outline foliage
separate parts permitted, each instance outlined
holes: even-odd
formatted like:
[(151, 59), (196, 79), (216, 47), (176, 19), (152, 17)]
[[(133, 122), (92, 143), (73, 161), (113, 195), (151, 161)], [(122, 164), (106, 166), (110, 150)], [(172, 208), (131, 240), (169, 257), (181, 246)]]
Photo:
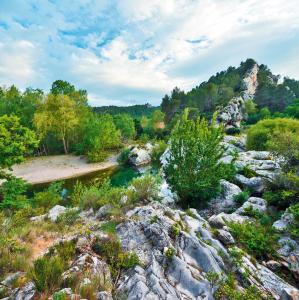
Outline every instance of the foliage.
[(122, 251), (120, 242), (115, 235), (111, 235), (105, 238), (97, 238), (94, 243), (92, 247), (95, 252), (105, 258), (110, 268), (111, 274), (114, 279), (117, 279), (122, 269), (128, 269), (140, 264), (138, 256), (134, 253), (128, 252), (124, 252)]
[(20, 163), (24, 160), (24, 155), (32, 153), (33, 149), (37, 147), (38, 141), (35, 136), (34, 132), (25, 127), (20, 124), (20, 119), (15, 116), (9, 116), (5, 115), (0, 117), (0, 170), (2, 173), (4, 168), (10, 168), (12, 165)]
[(253, 255), (258, 259), (266, 259), (275, 256), (275, 251), (277, 247), (277, 242), (278, 238), (274, 232), (271, 226), (263, 226), (258, 222), (251, 223), (247, 221), (243, 223), (229, 223), (228, 225), (233, 236), (239, 245), (243, 247), (246, 251)]
[(245, 103), (245, 112), (248, 114), (253, 114), (257, 112), (256, 103), (252, 100), (247, 100)]
[(116, 234), (116, 226), (120, 223), (116, 221), (108, 221), (104, 223), (103, 223), (100, 228), (103, 231), (110, 234)]
[(123, 150), (120, 154), (117, 160), (119, 164), (124, 166), (128, 164), (129, 162), (130, 149), (127, 148)]
[(133, 119), (130, 115), (126, 114), (118, 114), (114, 116), (114, 122), (117, 129), (120, 130), (122, 138), (125, 140), (127, 140), (134, 139), (134, 138), (136, 135), (135, 124)]
[(75, 224), (79, 218), (79, 213), (77, 209), (73, 208), (71, 209), (69, 209), (58, 217), (56, 222), (64, 226), (71, 226)]
[(80, 126), (80, 130), (82, 131), (82, 139), (77, 143), (76, 148), (76, 152), (79, 154), (88, 154), (89, 160), (94, 162), (104, 160), (107, 150), (115, 149), (120, 146), (120, 133), (117, 129), (114, 123), (111, 115), (103, 114), (105, 115), (98, 115), (90, 113), (87, 118), (83, 120)]
[(172, 259), (176, 253), (175, 249), (171, 247), (170, 247), (168, 248), (167, 248), (165, 252), (165, 256), (169, 259)]
[(156, 142), (152, 150), (151, 154), (151, 158), (152, 164), (157, 165), (155, 166), (159, 166), (161, 165), (160, 158), (167, 148), (167, 144), (162, 140), (160, 140)]
[(54, 206), (59, 203), (62, 199), (61, 194), (63, 183), (62, 181), (59, 181), (51, 183), (47, 189), (41, 192), (37, 192), (34, 194), (34, 198), (32, 200), (33, 205), (36, 207), (50, 208)]
[(290, 105), (286, 107), (285, 112), (287, 115), (294, 118), (299, 119), (299, 98), (297, 99), (295, 99)]
[(179, 235), (181, 231), (181, 228), (179, 224), (176, 223), (171, 226), (170, 231), (171, 235), (175, 237)]
[(144, 116), (150, 117), (152, 114), (157, 108), (157, 107), (152, 106), (149, 104), (142, 104), (144, 105), (140, 105), (124, 106), (125, 107), (119, 106), (108, 106), (94, 107), (93, 109), (96, 113), (103, 114), (110, 114), (114, 116), (114, 115), (121, 114), (127, 114), (131, 116), (133, 118), (138, 119)]
[(204, 118), (188, 119), (188, 110), (186, 110), (182, 118), (172, 133), (169, 145), (169, 156), (167, 159), (167, 164), (164, 169), (168, 182), (173, 190), (177, 192), (181, 200), (182, 204), (200, 205), (200, 201), (206, 201), (217, 195), (220, 191), (220, 179), (225, 178), (229, 172), (231, 174), (232, 168), (218, 161), (223, 154), (224, 148), (221, 142), (223, 138), (223, 131), (222, 127), (216, 127), (213, 120), (210, 126)]
[(248, 178), (256, 177), (257, 175), (257, 173), (248, 166), (245, 166), (238, 172)]
[(151, 175), (146, 175), (138, 178), (134, 178), (131, 183), (131, 186), (134, 192), (133, 197), (134, 197), (134, 201), (137, 202), (148, 200), (154, 200), (158, 199), (158, 185), (157, 178)]
[(299, 203), (298, 203), (289, 207), (287, 211), (293, 215), (294, 217), (294, 219), (292, 223), (290, 224), (288, 229), (292, 236), (297, 239), (299, 238)]
[(64, 263), (60, 257), (43, 257), (37, 259), (34, 264), (29, 273), (29, 277), (34, 283), (37, 291), (42, 292), (53, 291), (53, 289), (57, 287), (61, 281), (61, 276), (64, 270)]
[(0, 203), (0, 209), (5, 209), (16, 210), (21, 209), (25, 207), (30, 205), (28, 198), (24, 195), (27, 190), (29, 186), (25, 181), (19, 178), (12, 177), (7, 181), (4, 182), (0, 187), (0, 194), (2, 198), (2, 200)]
[(69, 142), (71, 133), (75, 130), (79, 123), (79, 114), (76, 106), (76, 102), (69, 96), (64, 94), (49, 94), (46, 98), (44, 102), (40, 105), (37, 111), (34, 116), (34, 123), (40, 136), (43, 138), (49, 133), (53, 133), (58, 139), (62, 141), (65, 154), (69, 152)]
[(89, 163), (101, 162), (105, 160), (108, 156), (109, 155), (108, 152), (104, 151), (100, 149), (101, 150), (95, 150), (95, 149), (88, 152), (87, 153), (87, 159)]
[(114, 187), (111, 186), (110, 181), (106, 180), (104, 182), (99, 185), (100, 184), (94, 184), (90, 186), (85, 187), (83, 191), (82, 192), (80, 199), (80, 206), (84, 209), (90, 208), (97, 209), (106, 204), (110, 204), (112, 205), (119, 206), (121, 197), (125, 194), (122, 188)]
[(263, 295), (259, 292), (255, 286), (251, 286), (243, 290), (238, 290), (237, 287), (237, 283), (233, 276), (230, 273), (227, 278), (222, 280), (218, 282), (218, 288), (214, 296), (216, 300), (227, 300), (225, 299), (234, 300), (261, 300), (263, 299)]
[(288, 173), (282, 173), (275, 176), (271, 183), (268, 183), (268, 189), (263, 194), (263, 198), (271, 205), (275, 206), (280, 209), (285, 209), (292, 204), (294, 204), (298, 201), (299, 193), (299, 178), (293, 171)]
[(241, 205), (248, 200), (248, 199), (250, 195), (250, 193), (249, 192), (245, 190), (246, 191), (243, 191), (235, 195), (234, 196), (233, 198), (235, 202), (239, 204), (240, 205)]
[(279, 132), (283, 134), (297, 134), (298, 136), (299, 130), (299, 121), (291, 119), (283, 118), (278, 118), (274, 119), (268, 119), (260, 121), (249, 129), (247, 135), (247, 149), (252, 150), (271, 150), (271, 143), (279, 142), (277, 139), (277, 135)]

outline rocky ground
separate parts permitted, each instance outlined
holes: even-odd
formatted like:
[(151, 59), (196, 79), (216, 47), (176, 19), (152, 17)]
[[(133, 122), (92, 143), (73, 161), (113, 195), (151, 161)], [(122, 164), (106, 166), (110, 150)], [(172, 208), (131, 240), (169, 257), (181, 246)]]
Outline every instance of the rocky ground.
[[(101, 284), (97, 292), (96, 299), (102, 300), (121, 299), (139, 300), (212, 299), (225, 299), (218, 294), (231, 273), (238, 279), (235, 289), (244, 295), (240, 299), (262, 299), (260, 298), (247, 298), (246, 290), (254, 285), (265, 299), (299, 300), (299, 292), (295, 285), (299, 283), (299, 244), (289, 236), (285, 230), (292, 217), (288, 212), (272, 225), (281, 233), (276, 259), (258, 261), (239, 248), (226, 222), (256, 222), (253, 218), (243, 215), (244, 210), (250, 208), (261, 213), (267, 212), (267, 202), (259, 196), (267, 184), (279, 170), (279, 163), (267, 152), (245, 151), (244, 138), (227, 136), (224, 141), (227, 148), (223, 161), (228, 162), (234, 160), (236, 165), (241, 168), (245, 166), (250, 167), (257, 175), (249, 178), (242, 175), (236, 175), (236, 184), (222, 180), (222, 194), (211, 201), (209, 207), (200, 211), (193, 209), (184, 211), (175, 206), (172, 195), (164, 182), (161, 186), (160, 196), (164, 201), (147, 201), (127, 210), (121, 221), (115, 229), (123, 252), (136, 254), (138, 258), (138, 265), (119, 272), (116, 276), (112, 274), (106, 258), (98, 254), (95, 248), (95, 241), (103, 241), (110, 236), (100, 228), (107, 220), (107, 207), (103, 207), (98, 211), (84, 211), (80, 213), (81, 223), (89, 230), (89, 234), (79, 232), (61, 240), (56, 240), (57, 244), (71, 239), (76, 244), (76, 256), (73, 260), (71, 266), (63, 275), (66, 283), (69, 277), (77, 276), (77, 286), (81, 287), (89, 283), (89, 278), (84, 277), (86, 271), (101, 278)], [(30, 300), (37, 296), (33, 282), (27, 282), (23, 287), (14, 288), (13, 281), (24, 274), (19, 272), (9, 276), (1, 283), (2, 289), (6, 289), (10, 296), (4, 299)], [(31, 222), (41, 222), (45, 217), (55, 223), (58, 216), (65, 212), (65, 207), (56, 206), (46, 215), (32, 218)], [(238, 207), (234, 200), (234, 196), (239, 194), (244, 188), (249, 188), (255, 193), (242, 205)], [(66, 298), (56, 298), (54, 294), (51, 299), (81, 299), (75, 290), (66, 285), (58, 294), (64, 294)], [(133, 157), (138, 164), (142, 164), (142, 158), (147, 161), (148, 157), (143, 151), (139, 157), (136, 149)], [(279, 276), (282, 270), (293, 278), (289, 283), (283, 276)], [(236, 252), (240, 254), (236, 260)]]

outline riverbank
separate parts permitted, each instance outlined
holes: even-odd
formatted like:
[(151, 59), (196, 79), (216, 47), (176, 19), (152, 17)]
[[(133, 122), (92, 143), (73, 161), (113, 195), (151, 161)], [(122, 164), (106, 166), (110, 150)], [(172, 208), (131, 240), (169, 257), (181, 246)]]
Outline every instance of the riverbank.
[(93, 172), (107, 169), (118, 165), (117, 160), (118, 155), (114, 154), (109, 157), (105, 161), (98, 163), (88, 163), (85, 158), (81, 156), (69, 155), (60, 155), (31, 158), (20, 164), (13, 167), (12, 174), (17, 177), (21, 178), (25, 180), (31, 184), (37, 184), (46, 183), (59, 180), (67, 179), (84, 175)]

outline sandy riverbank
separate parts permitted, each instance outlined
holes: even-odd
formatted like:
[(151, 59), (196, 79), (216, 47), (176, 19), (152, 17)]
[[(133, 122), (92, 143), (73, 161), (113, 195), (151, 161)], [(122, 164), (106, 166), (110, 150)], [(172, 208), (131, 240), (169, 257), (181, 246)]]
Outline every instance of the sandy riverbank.
[(82, 157), (73, 155), (58, 155), (52, 156), (38, 157), (29, 159), (21, 164), (14, 166), (12, 172), (14, 176), (22, 178), (28, 182), (32, 184), (44, 183), (59, 180), (71, 178), (90, 173), (91, 172), (102, 170), (112, 167), (118, 166), (117, 159), (117, 155), (113, 155), (109, 157), (106, 161), (99, 163), (87, 163), (86, 159)]

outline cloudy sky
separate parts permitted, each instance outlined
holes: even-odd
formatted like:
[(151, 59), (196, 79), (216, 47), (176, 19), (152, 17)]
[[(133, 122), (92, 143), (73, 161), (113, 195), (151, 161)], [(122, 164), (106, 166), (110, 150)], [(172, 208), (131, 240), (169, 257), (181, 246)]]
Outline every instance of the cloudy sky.
[(155, 105), (160, 103), (162, 96), (176, 86), (187, 90), (207, 79), (216, 72), (225, 69), (230, 65), (237, 66), (243, 60), (249, 57), (266, 64), (276, 73), (299, 79), (299, 13), (298, 0), (78, 0), (0, 0), (0, 85), (9, 85), (14, 84), (23, 89), (29, 86), (49, 90), (51, 83), (57, 79), (67, 80), (79, 87), (88, 90), (90, 103), (94, 105), (126, 105), (149, 102)]

